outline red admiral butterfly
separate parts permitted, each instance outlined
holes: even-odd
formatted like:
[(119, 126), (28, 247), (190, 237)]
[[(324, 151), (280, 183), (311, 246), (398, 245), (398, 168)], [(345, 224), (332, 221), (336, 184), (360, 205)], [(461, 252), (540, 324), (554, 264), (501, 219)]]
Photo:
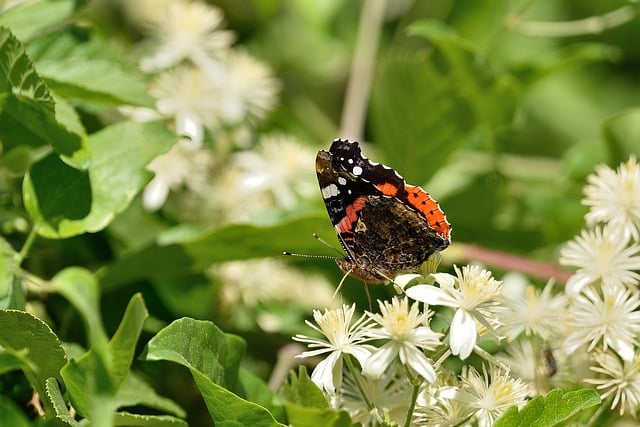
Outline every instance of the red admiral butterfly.
[(319, 151), (316, 158), (316, 171), (321, 191), (329, 216), (347, 256), (336, 261), (342, 271), (368, 283), (381, 283), (392, 278), (399, 273), (416, 271), (431, 255), (448, 247), (450, 243), (451, 227), (439, 205), (430, 195), (418, 186), (409, 185), (395, 170), (379, 163), (372, 162), (362, 155), (358, 142), (344, 139), (335, 139), (328, 152), (323, 150)]

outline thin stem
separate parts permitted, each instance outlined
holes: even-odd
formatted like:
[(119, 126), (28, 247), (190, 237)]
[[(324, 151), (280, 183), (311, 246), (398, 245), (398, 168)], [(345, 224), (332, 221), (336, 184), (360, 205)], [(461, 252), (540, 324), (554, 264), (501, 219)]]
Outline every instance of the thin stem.
[(410, 403), (408, 407), (404, 425), (404, 427), (408, 427), (411, 425), (412, 417), (414, 411), (418, 396), (420, 387), (420, 382), (414, 377), (405, 365), (405, 371), (408, 379), (413, 386), (412, 394)]
[(361, 396), (366, 405), (369, 410), (373, 410), (375, 405), (370, 401), (360, 380), (359, 375), (354, 366), (349, 356), (345, 355), (344, 359), (348, 369), (352, 375), (352, 376)]
[(632, 20), (636, 17), (636, 11), (634, 6), (626, 5), (612, 11), (599, 15), (577, 20), (556, 22), (526, 21), (522, 21), (519, 15), (514, 14), (510, 15), (506, 21), (507, 27), (520, 33), (528, 36), (543, 37), (570, 37), (589, 34), (595, 34), (600, 33), (608, 29), (622, 25)]
[(347, 88), (344, 107), (340, 125), (341, 136), (361, 140), (364, 126), (364, 122), (375, 65), (380, 35), (387, 0), (369, 0), (362, 2), (361, 12), (355, 50)]
[(26, 257), (37, 235), (38, 225), (34, 224), (29, 233), (21, 249), (16, 257), (16, 266), (20, 266)]

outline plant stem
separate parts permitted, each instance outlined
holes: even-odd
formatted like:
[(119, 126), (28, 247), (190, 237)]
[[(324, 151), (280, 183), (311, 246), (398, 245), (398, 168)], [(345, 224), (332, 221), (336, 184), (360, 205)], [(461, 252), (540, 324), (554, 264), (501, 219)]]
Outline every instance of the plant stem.
[(34, 224), (29, 233), (21, 249), (16, 257), (16, 267), (20, 266), (26, 257), (37, 235), (38, 225)]
[(361, 140), (363, 135), (364, 119), (366, 113), (370, 89), (374, 71), (380, 35), (386, 4), (386, 0), (370, 0), (362, 2), (362, 6), (354, 56), (349, 77), (341, 121), (340, 132), (342, 137), (351, 138)]
[(363, 386), (360, 381), (359, 375), (356, 370), (349, 356), (345, 355), (344, 359), (348, 369), (351, 373), (362, 398), (366, 405), (369, 410), (373, 410), (374, 406), (367, 396)]
[(409, 427), (411, 424), (412, 416), (414, 411), (418, 396), (420, 387), (420, 383), (416, 379), (409, 371), (405, 366), (405, 368), (407, 377), (412, 385), (413, 385), (413, 389), (410, 402), (405, 420), (404, 427)]

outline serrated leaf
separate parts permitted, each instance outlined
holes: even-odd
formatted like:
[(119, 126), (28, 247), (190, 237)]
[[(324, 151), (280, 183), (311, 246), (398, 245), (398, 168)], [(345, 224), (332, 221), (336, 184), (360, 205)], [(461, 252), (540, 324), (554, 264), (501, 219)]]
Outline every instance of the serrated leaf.
[(172, 416), (164, 415), (147, 415), (135, 414), (124, 412), (119, 412), (115, 414), (113, 426), (123, 426), (132, 427), (136, 426), (161, 427), (188, 427), (188, 423), (181, 419)]
[(68, 221), (79, 220), (86, 217), (90, 213), (92, 199), (91, 186), (88, 173), (70, 166), (63, 162), (55, 153), (54, 152), (32, 165), (31, 169), (25, 177), (23, 185), (23, 192), (25, 207), (32, 219), (37, 225), (39, 230), (58, 230), (63, 222)]
[(301, 365), (298, 368), (298, 373), (291, 371), (289, 377), (288, 383), (283, 386), (280, 391), (281, 396), (289, 403), (304, 407), (324, 409), (328, 409), (329, 405), (323, 393), (311, 379), (308, 374), (305, 367)]
[(494, 423), (494, 427), (528, 426), (535, 427), (550, 427), (564, 425), (579, 415), (582, 411), (595, 406), (601, 403), (601, 399), (596, 391), (592, 389), (584, 389), (575, 391), (567, 392), (557, 389), (551, 391), (544, 396), (538, 396), (533, 399), (519, 411), (515, 406), (508, 410)]
[(100, 272), (101, 284), (108, 290), (128, 282), (150, 276), (164, 276), (184, 273), (205, 268), (214, 263), (232, 260), (274, 256), (282, 256), (282, 251), (294, 248), (296, 252), (319, 254), (325, 249), (309, 236), (323, 227), (327, 227), (326, 240), (336, 239), (335, 234), (330, 228), (330, 223), (325, 215), (302, 218), (288, 221), (268, 227), (239, 224), (231, 225), (215, 230), (207, 231), (194, 238), (181, 242), (166, 244), (154, 243), (117, 261)]
[(83, 135), (72, 132), (57, 121), (54, 101), (45, 83), (36, 72), (32, 62), (25, 52), (24, 47), (6, 28), (0, 28), (0, 137), (6, 150), (21, 144), (33, 146), (50, 145), (59, 155), (64, 156), (69, 163), (79, 168), (86, 167), (86, 142)]
[(239, 365), (244, 349), (244, 342), (236, 336), (224, 333), (211, 322), (183, 318), (173, 322), (150, 340), (144, 355), (144, 360), (166, 360), (185, 366), (190, 370), (216, 425), (253, 426), (281, 426), (265, 408), (243, 399), (226, 388), (236, 389)]
[(153, 107), (155, 101), (148, 93), (145, 85), (134, 78), (117, 63), (103, 59), (95, 59), (84, 57), (73, 56), (57, 60), (44, 60), (37, 63), (39, 73), (47, 82), (50, 88), (58, 94), (66, 98), (95, 103), (103, 103), (113, 105), (120, 105), (125, 104), (129, 105)]
[(132, 371), (130, 371), (125, 380), (120, 387), (115, 397), (116, 408), (131, 407), (140, 405), (155, 409), (159, 411), (163, 411), (182, 418), (186, 417), (185, 411), (177, 404), (171, 400), (157, 394), (153, 388)]
[[(0, 310), (0, 344), (5, 350), (10, 351), (13, 355), (22, 359), (24, 372), (32, 386), (41, 396), (45, 396), (45, 381), (51, 377), (61, 380), (60, 372), (66, 361), (66, 356), (59, 340), (47, 324), (32, 314), (16, 310)], [(52, 410), (52, 403), (47, 399), (42, 399), (46, 410)]]
[[(64, 219), (59, 221), (56, 228), (45, 225), (37, 230), (41, 236), (51, 238), (64, 238), (87, 232), (98, 232), (109, 224), (117, 214), (124, 210), (149, 180), (151, 175), (145, 167), (153, 158), (169, 149), (175, 138), (161, 123), (152, 123), (120, 122), (105, 128), (89, 137), (90, 157), (89, 179), (91, 184), (91, 192), (92, 202), (90, 212), (83, 219)], [(28, 187), (24, 195), (30, 194)]]
[(37, 1), (23, 2), (18, 4), (6, 11), (0, 14), (0, 26), (8, 26), (15, 35), (22, 40), (27, 40), (43, 32), (60, 23), (71, 15), (74, 9), (75, 0), (35, 0)]
[(72, 416), (61, 393), (59, 385), (55, 378), (50, 378), (46, 380), (45, 387), (46, 392), (49, 399), (52, 403), (55, 413), (56, 418), (61, 424), (72, 426), (77, 426), (78, 422)]

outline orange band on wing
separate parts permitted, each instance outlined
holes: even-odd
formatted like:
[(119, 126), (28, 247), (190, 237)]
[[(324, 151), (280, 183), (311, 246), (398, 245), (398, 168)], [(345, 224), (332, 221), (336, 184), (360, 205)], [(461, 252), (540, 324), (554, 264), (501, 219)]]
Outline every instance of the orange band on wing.
[(389, 196), (396, 196), (398, 191), (398, 186), (394, 185), (395, 184), (384, 182), (386, 183), (377, 184), (375, 185), (384, 195)]
[(350, 204), (346, 207), (345, 211), (345, 215), (340, 222), (336, 224), (336, 228), (339, 233), (352, 232), (354, 228), (352, 224), (358, 221), (358, 214), (360, 210), (364, 207), (365, 201), (365, 197), (362, 196), (357, 198)]
[(421, 213), (425, 217), (432, 228), (441, 234), (444, 238), (449, 239), (451, 229), (450, 225), (447, 221), (444, 212), (440, 209), (439, 205), (429, 194), (419, 187), (406, 184), (405, 189), (407, 193), (407, 202)]

